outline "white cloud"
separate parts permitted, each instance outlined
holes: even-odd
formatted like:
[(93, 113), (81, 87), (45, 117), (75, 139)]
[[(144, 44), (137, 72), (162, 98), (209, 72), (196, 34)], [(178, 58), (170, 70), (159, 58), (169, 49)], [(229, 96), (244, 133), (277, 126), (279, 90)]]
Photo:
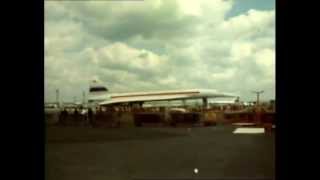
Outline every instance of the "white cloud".
[(93, 55), (93, 57), (98, 59), (98, 64), (102, 67), (111, 67), (126, 68), (135, 70), (146, 71), (158, 71), (159, 68), (167, 63), (166, 57), (158, 55), (154, 53), (147, 50), (141, 49), (136, 49), (129, 46), (123, 43), (115, 42), (117, 43), (112, 44), (108, 46), (97, 49)]
[(257, 63), (262, 69), (265, 73), (265, 81), (269, 82), (270, 84), (274, 83), (275, 79), (275, 51), (272, 49), (263, 49), (255, 55), (255, 59)]
[(231, 51), (231, 55), (233, 59), (233, 60), (238, 61), (245, 60), (250, 56), (251, 56), (254, 50), (254, 45), (253, 43), (245, 42), (238, 42), (240, 43), (236, 43), (232, 44)]
[(239, 39), (244, 39), (249, 38), (255, 35), (262, 35), (271, 28), (274, 33), (274, 27), (275, 15), (274, 10), (272, 11), (264, 11), (250, 10), (245, 14), (244, 14), (234, 17), (231, 18), (226, 21), (222, 22), (218, 28), (217, 29), (218, 33), (219, 31), (223, 37), (223, 38), (236, 40)]
[(214, 80), (231, 80), (229, 79), (234, 78), (235, 74), (235, 69), (233, 69), (229, 68), (231, 69), (226, 69), (226, 70), (222, 72), (214, 73), (211, 75), (211, 79)]
[(275, 64), (275, 53), (273, 49), (263, 49), (258, 53), (257, 53), (255, 58), (258, 64), (266, 68), (271, 69), (275, 69), (273, 68)]
[(157, 90), (185, 88), (211, 88), (231, 92), (238, 92), (247, 99), (251, 97), (250, 90), (263, 88), (269, 91), (265, 95), (270, 98), (274, 97), (275, 80), (274, 19), (274, 10), (268, 11), (249, 10), (247, 13), (227, 19), (224, 18), (233, 5), (233, 1), (215, 0), (187, 1), (183, 0), (147, 1), (127, 2), (63, 2), (45, 1), (45, 8), (45, 87), (46, 99), (50, 100), (54, 99), (54, 90), (59, 87), (66, 98), (70, 100), (75, 96), (81, 96), (82, 90), (87, 90), (89, 79), (100, 79), (114, 92), (120, 92), (140, 90)]

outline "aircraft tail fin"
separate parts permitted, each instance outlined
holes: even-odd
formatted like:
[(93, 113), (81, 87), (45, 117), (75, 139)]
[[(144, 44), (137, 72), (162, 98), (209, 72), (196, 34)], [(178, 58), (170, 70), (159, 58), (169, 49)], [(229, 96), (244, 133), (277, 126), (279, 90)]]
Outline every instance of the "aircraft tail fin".
[(89, 88), (89, 93), (99, 93), (104, 92), (104, 93), (108, 92), (108, 88), (103, 85), (102, 84), (95, 80), (93, 80)]
[(93, 102), (100, 101), (104, 99), (107, 92), (109, 91), (108, 88), (103, 85), (96, 80), (93, 80), (90, 85), (89, 88), (89, 102)]

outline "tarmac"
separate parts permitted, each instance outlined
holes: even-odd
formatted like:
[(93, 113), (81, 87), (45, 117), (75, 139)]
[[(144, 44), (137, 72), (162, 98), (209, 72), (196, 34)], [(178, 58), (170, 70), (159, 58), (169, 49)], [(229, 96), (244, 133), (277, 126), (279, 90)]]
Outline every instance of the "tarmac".
[(112, 179), (116, 180), (133, 179), (238, 179), (274, 179), (275, 173), (275, 132), (267, 132), (264, 134), (234, 134), (232, 133), (236, 127), (229, 125), (218, 125), (207, 127), (139, 127), (103, 128), (81, 127), (65, 127), (51, 126), (46, 129), (46, 142), (45, 167), (47, 180), (101, 180)]

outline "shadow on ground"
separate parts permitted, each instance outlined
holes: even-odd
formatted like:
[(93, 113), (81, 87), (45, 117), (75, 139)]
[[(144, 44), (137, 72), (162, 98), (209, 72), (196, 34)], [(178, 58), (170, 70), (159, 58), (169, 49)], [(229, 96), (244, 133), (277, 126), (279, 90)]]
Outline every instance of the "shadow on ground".
[(188, 135), (185, 129), (177, 129), (169, 131), (164, 131), (159, 128), (121, 128), (120, 132), (118, 128), (102, 128), (80, 127), (63, 127), (47, 127), (46, 132), (46, 143), (87, 143), (94, 142), (92, 143), (103, 142), (117, 141), (144, 140), (150, 140), (179, 137)]

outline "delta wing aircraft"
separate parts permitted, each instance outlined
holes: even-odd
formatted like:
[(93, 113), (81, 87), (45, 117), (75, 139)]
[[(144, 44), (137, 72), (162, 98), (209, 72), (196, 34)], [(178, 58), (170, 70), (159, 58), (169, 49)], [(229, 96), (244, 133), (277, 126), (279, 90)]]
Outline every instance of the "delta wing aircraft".
[(113, 105), (126, 104), (130, 105), (137, 104), (142, 106), (143, 102), (158, 101), (183, 100), (192, 99), (202, 99), (205, 107), (209, 106), (208, 105), (208, 98), (228, 97), (233, 98), (240, 98), (234, 94), (226, 93), (220, 93), (215, 90), (207, 89), (198, 89), (180, 90), (162, 91), (144, 92), (122, 93), (108, 93), (109, 90), (103, 85), (102, 85), (96, 81), (93, 81), (89, 88), (89, 94), (88, 103), (103, 106)]

